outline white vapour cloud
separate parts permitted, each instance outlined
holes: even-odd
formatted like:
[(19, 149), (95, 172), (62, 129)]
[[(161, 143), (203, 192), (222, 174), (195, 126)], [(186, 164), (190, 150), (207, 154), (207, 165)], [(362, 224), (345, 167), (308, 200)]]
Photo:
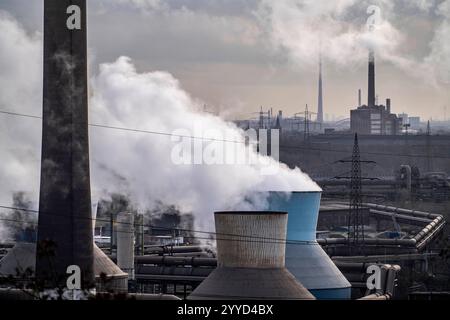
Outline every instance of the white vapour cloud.
[[(290, 191), (321, 190), (315, 183), (298, 169), (290, 170), (282, 164), (276, 176), (261, 175), (262, 165), (174, 165), (171, 160), (171, 154), (175, 143), (167, 136), (128, 132), (91, 127), (91, 180), (95, 199), (113, 192), (122, 192), (128, 194), (139, 208), (149, 208), (157, 200), (177, 206), (184, 212), (193, 212), (197, 217), (197, 228), (213, 230), (211, 225), (214, 210), (226, 210), (238, 205), (245, 208), (245, 198), (262, 197), (254, 192), (273, 190)], [(189, 96), (174, 77), (165, 72), (137, 73), (130, 58), (123, 57), (112, 63), (100, 65), (99, 74), (93, 77), (91, 84), (90, 110), (92, 123), (171, 133), (175, 130), (184, 129), (197, 137), (206, 131), (212, 138), (224, 133), (226, 140), (242, 140), (242, 133), (234, 126), (214, 116), (198, 112), (203, 104)], [(19, 24), (5, 12), (0, 14), (0, 109), (41, 116), (42, 110), (42, 42), (40, 34), (27, 34)], [(0, 204), (11, 205), (13, 192), (26, 191), (37, 209), (39, 187), (41, 132), (41, 120), (0, 115), (0, 153), (3, 164), (0, 168)], [(227, 143), (227, 150), (233, 145), (238, 153), (244, 151), (245, 146), (241, 144)], [(193, 131), (195, 124), (201, 124), (204, 130), (200, 133)], [(270, 167), (276, 166), (276, 161), (266, 158)], [(213, 146), (223, 146), (223, 143), (216, 142)], [(259, 158), (255, 153), (250, 153), (253, 158)]]
[[(262, 27), (266, 32), (275, 48), (285, 50), (294, 62), (301, 66), (307, 66), (316, 65), (320, 53), (330, 62), (345, 66), (367, 60), (367, 47), (382, 48), (381, 52), (387, 56), (391, 54), (401, 40), (401, 34), (386, 20), (381, 20), (379, 25), (373, 33), (366, 28), (366, 22), (369, 17), (365, 11), (368, 7), (360, 6), (359, 1), (353, 0), (319, 1), (303, 0), (272, 1), (268, 0), (262, 0), (255, 14), (260, 21)], [(357, 6), (362, 14), (353, 17), (349, 14)]]
[[(0, 109), (16, 112), (39, 115), (42, 107), (42, 44), (40, 34), (28, 34), (17, 22), (14, 18), (4, 11), (0, 11)], [(40, 141), (40, 130), (39, 121), (32, 119), (23, 118), (19, 119), (5, 114), (0, 114), (0, 152), (2, 165), (0, 167), (0, 179), (1, 183), (0, 204), (10, 204), (12, 199), (11, 192), (22, 191), (35, 194), (38, 186), (39, 173)]]
[[(39, 115), (42, 105), (42, 46), (40, 34), (29, 34), (6, 12), (0, 10), (0, 109), (15, 112)], [(39, 185), (40, 151), (41, 131), (39, 122), (34, 119), (18, 118), (0, 113), (0, 155), (1, 159), (0, 174), (0, 204), (9, 206), (12, 202), (13, 192), (23, 191), (33, 196), (33, 200), (37, 205), (38, 199), (37, 192)], [(0, 221), (0, 240), (8, 237), (7, 230)], [(4, 209), (0, 209), (0, 219), (5, 217), (7, 213)]]
[(148, 10), (158, 10), (165, 9), (166, 7), (165, 1), (161, 0), (110, 0), (106, 1), (104, 0), (100, 0), (103, 2), (107, 3), (108, 5), (115, 4), (123, 5), (128, 6), (132, 6), (139, 9)]
[[(291, 0), (279, 1), (261, 0), (255, 14), (272, 47), (287, 54), (291, 61), (301, 68), (309, 68), (316, 65), (320, 53), (330, 63), (348, 68), (355, 64), (366, 63), (367, 59), (367, 49), (371, 47), (375, 49), (378, 59), (391, 63), (407, 73), (435, 84), (443, 80), (443, 72), (447, 78), (450, 71), (448, 42), (449, 32), (449, 6), (447, 1), (439, 5), (436, 13), (441, 21), (440, 26), (436, 29), (434, 38), (430, 45), (430, 54), (421, 58), (413, 58), (409, 52), (404, 51), (405, 45), (408, 41), (408, 30), (401, 28), (395, 23), (400, 14), (399, 10), (406, 8), (413, 8), (420, 11), (428, 12), (436, 5), (436, 1), (427, 0), (407, 1), (403, 0), (391, 1), (382, 0), (374, 1), (341, 0), (327, 1), (301, 0)], [(367, 21), (373, 13), (366, 13), (370, 5), (376, 5), (382, 10), (379, 23), (374, 31), (370, 32), (367, 27)]]
[(435, 30), (433, 39), (430, 44), (430, 52), (424, 61), (427, 65), (432, 66), (433, 72), (437, 78), (448, 85), (450, 82), (450, 10), (450, 0), (446, 0), (439, 5), (436, 10), (436, 14), (441, 20), (440, 24)]
[[(183, 212), (195, 212), (200, 227), (211, 222), (215, 210), (231, 209), (236, 206), (242, 207), (245, 198), (255, 196), (255, 192), (274, 190), (287, 191), (291, 190), (308, 191), (321, 190), (312, 180), (298, 169), (292, 170), (282, 165), (276, 175), (262, 175), (265, 166), (260, 164), (226, 165), (179, 165), (172, 163), (171, 155), (175, 144), (170, 137), (141, 133), (130, 133), (100, 129), (91, 129), (93, 159), (94, 163), (93, 178), (94, 186), (105, 189), (106, 192), (126, 190), (135, 202), (146, 207), (151, 207), (154, 200), (161, 200), (169, 204), (176, 204)], [(179, 82), (166, 72), (138, 73), (129, 58), (122, 57), (113, 63), (101, 65), (99, 74), (93, 79), (92, 121), (96, 123), (105, 123), (115, 126), (170, 133), (182, 129), (194, 136), (198, 137), (208, 131), (207, 137), (235, 141), (243, 141), (242, 133), (234, 126), (217, 117), (197, 112), (202, 104), (194, 100), (180, 88)], [(239, 154), (247, 152), (244, 144), (217, 142), (208, 142), (203, 144), (224, 149), (225, 156), (233, 148)], [(116, 176), (122, 176), (128, 182), (124, 185), (117, 185)], [(278, 165), (274, 160), (269, 160), (269, 167)], [(201, 143), (197, 140), (186, 139), (188, 143)], [(201, 132), (195, 128), (199, 125), (203, 126)]]

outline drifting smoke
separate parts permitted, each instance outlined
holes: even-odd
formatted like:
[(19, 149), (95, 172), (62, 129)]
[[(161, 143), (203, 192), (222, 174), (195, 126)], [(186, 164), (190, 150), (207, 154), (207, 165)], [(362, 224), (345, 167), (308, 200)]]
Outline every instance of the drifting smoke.
[[(271, 167), (276, 168), (278, 164), (275, 160), (267, 158), (265, 164), (187, 164), (177, 164), (173, 162), (173, 153), (178, 142), (173, 142), (170, 136), (144, 133), (134, 133), (110, 130), (102, 128), (91, 128), (91, 145), (94, 164), (92, 181), (98, 192), (128, 193), (133, 201), (143, 208), (153, 207), (158, 202), (175, 205), (182, 213), (195, 213), (197, 228), (212, 230), (211, 225), (214, 210), (232, 209), (237, 206), (243, 208), (250, 198), (260, 197), (257, 192), (274, 190), (287, 191), (293, 190), (304, 191), (321, 190), (315, 183), (298, 169), (292, 170), (281, 164), (276, 175), (263, 175), (263, 170)], [(91, 101), (92, 111), (91, 122), (113, 126), (169, 133), (176, 131), (199, 137), (206, 133), (208, 138), (225, 140), (220, 134), (224, 133), (227, 141), (243, 141), (243, 133), (233, 125), (225, 122), (221, 118), (195, 111), (201, 109), (202, 103), (193, 99), (181, 89), (178, 81), (166, 72), (138, 73), (129, 58), (121, 57), (116, 62), (101, 65), (99, 74), (91, 81), (94, 95)], [(188, 144), (199, 144), (202, 151), (212, 146), (217, 152), (241, 154), (249, 152), (249, 148), (240, 143), (216, 141), (203, 142), (193, 139), (186, 138)], [(118, 172), (126, 179), (127, 185), (117, 183), (116, 177), (111, 171)], [(251, 157), (260, 157), (251, 151)], [(200, 123), (202, 127), (200, 132), (197, 127)], [(248, 203), (248, 210), (253, 207)]]
[[(318, 58), (320, 53), (330, 63), (346, 68), (367, 62), (367, 49), (374, 48), (379, 59), (393, 64), (405, 72), (416, 77), (435, 84), (450, 81), (450, 47), (447, 40), (450, 35), (450, 2), (447, 0), (435, 7), (435, 1), (420, 0), (414, 1), (399, 0), (395, 1), (378, 0), (374, 1), (345, 0), (328, 1), (296, 0), (277, 1), (261, 0), (255, 14), (269, 41), (269, 46), (280, 52), (286, 53), (289, 59), (300, 68), (309, 68), (317, 65)], [(431, 43), (429, 53), (421, 58), (415, 58), (403, 50), (408, 39), (409, 28), (400, 28), (396, 24), (398, 17), (398, 13), (407, 8), (425, 12), (430, 12), (434, 6), (437, 23)], [(367, 26), (370, 21), (377, 22), (376, 28), (371, 32)], [(369, 7), (375, 5), (381, 10), (377, 12)]]
[[(122, 57), (115, 62), (101, 65), (99, 74), (91, 80), (92, 96), (90, 100), (91, 123), (166, 133), (183, 132), (189, 135), (225, 139), (233, 142), (208, 141), (200, 142), (200, 150), (209, 150), (210, 154), (246, 154), (256, 162), (249, 164), (175, 164), (173, 160), (175, 148), (181, 144), (194, 143), (192, 139), (176, 141), (170, 136), (91, 127), (91, 162), (93, 199), (100, 199), (115, 193), (126, 194), (133, 203), (133, 207), (145, 210), (163, 204), (175, 207), (180, 213), (195, 214), (196, 228), (212, 231), (213, 211), (236, 208), (254, 209), (250, 203), (261, 203), (261, 210), (264, 205), (264, 197), (260, 191), (321, 190), (312, 180), (298, 169), (292, 170), (270, 158), (260, 156), (244, 144), (235, 142), (244, 140), (242, 131), (217, 117), (196, 111), (202, 109), (203, 103), (192, 98), (181, 88), (177, 80), (166, 72), (137, 73), (130, 58)], [(9, 16), (3, 13), (0, 20), (2, 30), (9, 30), (0, 34), (1, 88), (2, 109), (26, 114), (41, 115), (42, 103), (42, 45), (39, 35), (29, 35)], [(39, 184), (41, 120), (1, 115), (1, 150), (3, 165), (0, 170), (2, 184), (1, 203), (10, 205), (13, 193), (21, 190), (30, 196), (32, 209), (37, 209)], [(266, 169), (277, 169), (277, 175), (263, 175)], [(201, 123), (202, 129), (196, 128)]]
[(425, 59), (425, 64), (432, 66), (433, 72), (439, 80), (447, 84), (450, 84), (450, 41), (449, 43), (450, 35), (450, 1), (446, 0), (437, 7), (436, 11), (436, 15), (441, 18), (441, 22), (435, 31), (433, 40), (430, 45), (431, 51), (429, 55)]
[[(42, 103), (42, 44), (40, 34), (29, 34), (6, 12), (0, 10), (0, 109), (29, 114), (41, 115)], [(32, 208), (37, 210), (39, 179), (41, 130), (39, 121), (34, 119), (18, 118), (0, 114), (0, 152), (2, 165), (0, 167), (0, 179), (2, 186), (0, 194), (0, 204), (10, 206), (14, 195), (18, 192), (25, 192), (30, 198)], [(0, 241), (13, 236), (8, 228), (0, 222)], [(12, 213), (5, 209), (0, 209), (0, 219), (7, 219)], [(24, 221), (24, 228), (28, 222)]]
[[(278, 164), (272, 160), (265, 164), (219, 165), (184, 165), (174, 164), (172, 156), (177, 143), (168, 136), (91, 127), (91, 163), (94, 200), (116, 193), (128, 195), (135, 208), (146, 209), (156, 207), (162, 203), (184, 213), (194, 213), (198, 229), (210, 229), (214, 210), (226, 210), (237, 206), (251, 208), (252, 198), (262, 196), (257, 191), (274, 190), (318, 190), (317, 186), (298, 169), (292, 171), (282, 165), (277, 175), (262, 175), (260, 170)], [(432, 1), (395, 1), (431, 13), (437, 18), (432, 22), (436, 25), (428, 51), (422, 58), (412, 58), (402, 52), (403, 45), (407, 38), (395, 24), (396, 12), (392, 1), (376, 1), (372, 2), (351, 0), (321, 1), (304, 0), (276, 1), (261, 0), (255, 13), (262, 32), (276, 49), (284, 51), (299, 66), (316, 66), (319, 52), (330, 62), (345, 67), (367, 62), (367, 47), (376, 47), (379, 57), (427, 80), (427, 76), (442, 81), (449, 81), (450, 51), (450, 0), (444, 1), (437, 5)], [(130, 58), (123, 57), (112, 63), (101, 65), (99, 73), (92, 79), (90, 108), (92, 123), (170, 133), (181, 129), (195, 136), (207, 133), (210, 138), (220, 136), (228, 140), (242, 140), (242, 132), (219, 118), (196, 111), (202, 109), (203, 103), (192, 98), (183, 90), (175, 78), (166, 72), (137, 73)], [(0, 109), (41, 116), (42, 102), (42, 43), (40, 34), (29, 34), (7, 13), (0, 11)], [(39, 120), (0, 115), (0, 153), (2, 158), (0, 204), (11, 204), (14, 192), (23, 191), (29, 196), (33, 209), (37, 209), (39, 186), (41, 124)], [(369, 15), (365, 13), (370, 3), (382, 7), (382, 21), (372, 35), (365, 27)], [(234, 153), (241, 154), (247, 151), (243, 144), (203, 142), (200, 147), (212, 146), (214, 150), (235, 147)], [(148, 10), (168, 9), (165, 1), (135, 1), (134, 6)], [(196, 131), (195, 124), (203, 124), (200, 133)], [(264, 204), (263, 195), (258, 203)], [(254, 151), (251, 156), (258, 159)]]
[[(401, 35), (387, 20), (378, 19), (376, 32), (370, 32), (366, 25), (366, 21), (369, 17), (366, 13), (369, 3), (364, 6), (361, 1), (349, 0), (324, 1), (295, 0), (274, 2), (267, 0), (262, 0), (256, 13), (274, 48), (285, 50), (293, 61), (300, 66), (317, 65), (317, 58), (321, 52), (325, 59), (335, 64), (348, 66), (350, 64), (367, 60), (367, 51), (369, 47), (382, 48), (381, 52), (388, 57), (392, 55), (401, 39)], [(360, 15), (353, 15), (349, 13), (359, 10)]]

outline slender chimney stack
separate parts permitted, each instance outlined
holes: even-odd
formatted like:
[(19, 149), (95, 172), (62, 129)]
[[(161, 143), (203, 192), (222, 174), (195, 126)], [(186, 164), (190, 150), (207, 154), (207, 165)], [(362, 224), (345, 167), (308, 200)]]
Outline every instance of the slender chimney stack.
[(288, 218), (286, 212), (215, 212), (216, 233), (221, 236), (217, 238), (217, 267), (192, 293), (187, 299), (191, 300), (315, 300), (314, 296), (285, 268), (286, 235)]
[(319, 123), (323, 123), (324, 119), (323, 112), (323, 90), (322, 71), (322, 59), (320, 56), (319, 67), (319, 74), (318, 93), (318, 105), (317, 122)]
[(36, 261), (36, 276), (48, 288), (65, 287), (68, 275), (67, 268), (74, 265), (81, 269), (81, 285), (84, 290), (94, 286), (93, 253), (93, 235), (91, 210), (88, 126), (87, 58), (87, 41), (86, 0), (44, 0), (44, 75), (43, 98), (43, 126), (38, 236), (38, 247)]
[(373, 50), (370, 50), (369, 55), (369, 61), (368, 82), (368, 107), (371, 108), (375, 107), (375, 98), (376, 100), (375, 93), (375, 55)]
[(362, 105), (362, 93), (360, 88), (358, 91), (358, 107), (361, 107)]
[(390, 114), (391, 112), (391, 99), (386, 99), (386, 108), (388, 113)]

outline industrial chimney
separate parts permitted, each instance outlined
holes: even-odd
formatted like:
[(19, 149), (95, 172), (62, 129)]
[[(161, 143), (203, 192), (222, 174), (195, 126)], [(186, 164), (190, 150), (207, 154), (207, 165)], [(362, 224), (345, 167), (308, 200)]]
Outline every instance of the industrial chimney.
[(93, 234), (92, 230), (89, 159), (87, 69), (86, 12), (86, 0), (63, 1), (59, 0), (44, 0), (44, 73), (42, 150), (37, 254), (36, 265), (36, 276), (46, 287), (53, 288), (65, 285), (68, 266), (75, 265), (81, 268), (81, 287), (86, 289), (94, 286)]
[(362, 105), (362, 96), (361, 89), (359, 89), (358, 92), (358, 107), (361, 107)]
[(391, 99), (386, 99), (386, 108), (389, 115), (391, 112)]
[(259, 300), (263, 299), (278, 300), (297, 300), (306, 299), (310, 300), (315, 299), (295, 278), (285, 267), (285, 256), (287, 221), (287, 213), (283, 212), (216, 212), (215, 216), (217, 244), (218, 266), (194, 291), (187, 299), (194, 300)]
[(375, 59), (375, 55), (373, 50), (370, 50), (369, 55), (369, 61), (368, 82), (368, 107), (371, 108), (375, 107)]
[(317, 122), (322, 124), (324, 120), (323, 107), (323, 90), (322, 71), (322, 58), (320, 57), (319, 67), (319, 71), (318, 96), (318, 105)]

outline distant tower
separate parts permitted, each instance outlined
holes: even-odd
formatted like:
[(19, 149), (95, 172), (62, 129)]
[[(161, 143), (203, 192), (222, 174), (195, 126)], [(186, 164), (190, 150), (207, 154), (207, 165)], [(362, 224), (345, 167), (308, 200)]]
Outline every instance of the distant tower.
[(323, 111), (323, 90), (322, 71), (322, 58), (320, 55), (319, 64), (319, 74), (318, 93), (318, 105), (317, 122), (320, 124), (322, 124), (324, 120)]
[(86, 0), (63, 1), (59, 0), (44, 0), (44, 60), (42, 149), (37, 254), (36, 259), (36, 276), (47, 288), (66, 287), (67, 268), (73, 264), (81, 268), (81, 284), (84, 289), (91, 288), (94, 284), (94, 252), (91, 207), (88, 124), (88, 97)]
[(360, 88), (358, 91), (358, 107), (361, 107), (362, 105), (362, 93)]
[(264, 129), (264, 118), (263, 107), (261, 106), (259, 117), (259, 129)]
[(427, 124), (426, 139), (426, 149), (427, 153), (426, 162), (426, 166), (427, 172), (431, 172), (433, 169), (433, 161), (431, 153), (431, 125), (429, 120)]
[(375, 107), (375, 98), (376, 100), (375, 93), (375, 54), (373, 49), (371, 49), (369, 53), (369, 60), (368, 81), (368, 107), (371, 108)]

